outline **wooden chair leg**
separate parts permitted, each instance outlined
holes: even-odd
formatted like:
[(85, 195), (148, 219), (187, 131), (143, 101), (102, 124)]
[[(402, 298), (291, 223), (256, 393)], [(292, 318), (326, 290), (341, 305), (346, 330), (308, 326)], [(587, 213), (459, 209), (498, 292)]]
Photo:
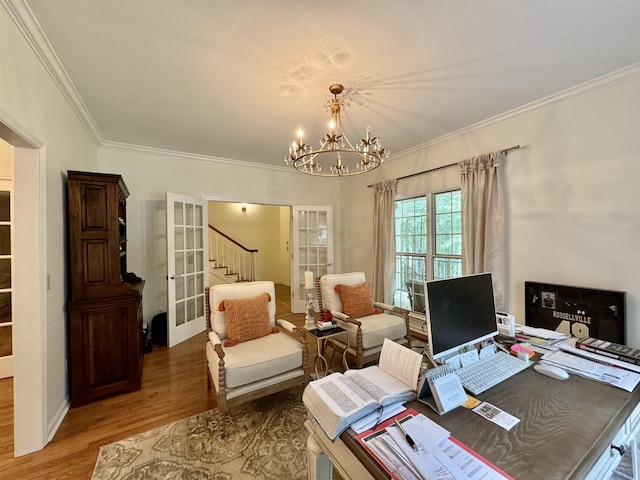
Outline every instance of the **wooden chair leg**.
[(358, 326), (357, 334), (356, 339), (357, 342), (356, 347), (356, 356), (357, 368), (362, 370), (363, 366), (363, 348), (362, 335), (362, 331), (360, 326)]

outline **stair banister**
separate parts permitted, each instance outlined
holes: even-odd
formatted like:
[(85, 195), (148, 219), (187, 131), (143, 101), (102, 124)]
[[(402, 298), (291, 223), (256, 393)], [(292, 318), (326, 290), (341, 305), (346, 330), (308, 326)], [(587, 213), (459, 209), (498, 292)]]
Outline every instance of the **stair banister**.
[(209, 224), (209, 260), (214, 262), (217, 268), (226, 268), (226, 273), (230, 276), (237, 275), (236, 281), (255, 281), (257, 276), (256, 265), (256, 257), (258, 250), (248, 248), (215, 227)]

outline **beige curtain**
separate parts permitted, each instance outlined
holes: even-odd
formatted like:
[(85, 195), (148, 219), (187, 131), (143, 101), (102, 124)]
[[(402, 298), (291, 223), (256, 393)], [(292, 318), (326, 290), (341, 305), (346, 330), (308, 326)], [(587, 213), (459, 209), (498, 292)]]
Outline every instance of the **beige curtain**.
[(463, 241), (462, 253), (464, 274), (470, 274), (488, 272), (492, 274), (495, 302), (497, 310), (505, 310), (505, 254), (503, 181), (501, 171), (502, 151), (497, 151), (468, 159), (460, 162), (461, 172), (462, 221)]
[(392, 304), (393, 299), (395, 276), (395, 222), (394, 205), (397, 180), (393, 179), (380, 182), (374, 185), (374, 250), (373, 254), (374, 268), (374, 277), (372, 281), (372, 292), (373, 300)]

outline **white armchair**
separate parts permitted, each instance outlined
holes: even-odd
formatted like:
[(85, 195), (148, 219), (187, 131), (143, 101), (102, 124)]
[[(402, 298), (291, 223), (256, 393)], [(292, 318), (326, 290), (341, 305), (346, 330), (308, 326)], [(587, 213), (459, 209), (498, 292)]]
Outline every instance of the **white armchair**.
[[(214, 386), (217, 396), (218, 407), (222, 412), (233, 406), (308, 382), (306, 336), (300, 334), (300, 329), (290, 322), (275, 318), (275, 290), (273, 282), (260, 281), (218, 285), (205, 289), (205, 306), (208, 337), (206, 347), (206, 352), (208, 371), (208, 387)], [(238, 318), (245, 316), (251, 319), (240, 326), (240, 331), (254, 330), (253, 317), (261, 326), (263, 336), (237, 342), (238, 328)], [(268, 320), (265, 320), (264, 303), (259, 304), (260, 313), (254, 315), (253, 307), (244, 308), (245, 305), (255, 305), (254, 300), (265, 293), (269, 295), (268, 301), (263, 299), (259, 301), (267, 302)], [(269, 321), (265, 331), (270, 332), (275, 326), (280, 327), (280, 333), (264, 333), (264, 324)]]
[[(355, 361), (358, 368), (379, 358), (380, 353), (384, 339), (387, 338), (401, 344), (407, 344), (410, 348), (409, 329), (409, 312), (404, 309), (380, 302), (372, 302), (370, 287), (364, 285), (366, 280), (364, 272), (352, 272), (354, 273), (326, 274), (316, 280), (316, 288), (321, 315), (328, 310), (339, 326), (347, 331), (348, 343), (341, 342), (339, 338), (334, 341), (342, 351), (346, 348), (347, 356)], [(354, 301), (345, 295), (356, 291), (360, 294)], [(361, 313), (370, 310), (369, 314), (363, 315), (353, 315), (350, 310), (354, 312), (361, 309)], [(352, 288), (342, 289), (338, 288), (341, 292), (336, 291), (337, 285), (345, 285)], [(347, 309), (343, 303), (343, 296), (347, 302)], [(373, 313), (373, 309), (378, 309), (377, 313)]]

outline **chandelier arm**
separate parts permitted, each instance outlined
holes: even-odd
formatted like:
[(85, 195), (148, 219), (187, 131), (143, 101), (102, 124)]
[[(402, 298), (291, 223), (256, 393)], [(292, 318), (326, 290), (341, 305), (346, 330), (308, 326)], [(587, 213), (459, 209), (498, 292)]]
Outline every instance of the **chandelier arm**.
[(353, 152), (353, 150), (357, 150), (350, 141), (346, 134), (344, 132), (341, 125), (340, 124), (340, 129), (342, 136), (342, 137), (346, 143), (350, 148)]
[(308, 153), (298, 156), (295, 161), (294, 163), (294, 167), (296, 162), (297, 163), (303, 165), (307, 165), (313, 163), (313, 161), (321, 152), (317, 151), (315, 152)]

